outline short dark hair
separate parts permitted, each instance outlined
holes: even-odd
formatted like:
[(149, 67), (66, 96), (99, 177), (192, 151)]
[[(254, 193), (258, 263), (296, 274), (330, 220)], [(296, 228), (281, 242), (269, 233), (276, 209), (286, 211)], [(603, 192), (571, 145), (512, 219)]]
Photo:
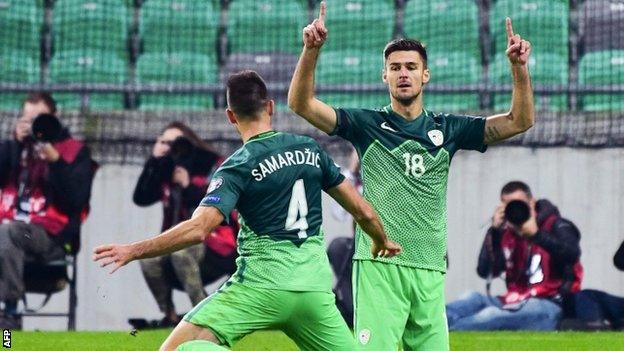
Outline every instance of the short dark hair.
[(511, 181), (506, 184), (505, 184), (501, 190), (501, 196), (503, 195), (510, 194), (517, 191), (522, 191), (527, 194), (529, 198), (532, 198), (532, 194), (529, 186), (525, 183), (521, 181)]
[(27, 103), (36, 104), (42, 102), (46, 105), (49, 110), (51, 114), (56, 114), (57, 110), (57, 106), (55, 101), (50, 93), (43, 91), (38, 91), (36, 92), (32, 92), (27, 95), (22, 104), (23, 107)]
[(257, 72), (250, 70), (244, 70), (230, 75), (227, 82), (227, 97), (228, 107), (239, 116), (244, 117), (253, 118), (264, 106), (268, 100), (268, 95), (266, 85), (264, 81)]
[(424, 63), (424, 68), (427, 68), (427, 54), (425, 45), (416, 39), (402, 38), (391, 40), (387, 45), (386, 45), (383, 52), (385, 61), (387, 60), (390, 54), (396, 51), (417, 51), (421, 56)]

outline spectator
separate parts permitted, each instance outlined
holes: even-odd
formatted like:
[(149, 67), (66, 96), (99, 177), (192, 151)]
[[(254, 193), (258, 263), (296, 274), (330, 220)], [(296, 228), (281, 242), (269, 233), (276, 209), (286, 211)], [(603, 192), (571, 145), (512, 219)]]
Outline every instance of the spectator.
[[(447, 318), (450, 330), (552, 330), (556, 328), (562, 311), (562, 296), (579, 291), (582, 278), (582, 267), (580, 263), (580, 233), (573, 223), (561, 217), (557, 208), (547, 200), (535, 201), (527, 184), (514, 180), (501, 189), (501, 203), (497, 208), (492, 219), (492, 224), (487, 233), (480, 253), (477, 271), (479, 276), (488, 280), (488, 296), (475, 292), (470, 292), (458, 300), (447, 305)], [(519, 200), (527, 204), (530, 213), (529, 219), (520, 225), (513, 225), (505, 216), (505, 208), (512, 200)], [(489, 281), (504, 272), (507, 290), (503, 296), (489, 297)]]
[[(584, 324), (583, 329), (605, 329), (607, 328), (620, 329), (624, 328), (624, 297), (615, 296), (602, 291), (597, 290), (585, 289), (575, 295), (575, 302), (576, 316)], [(613, 259), (615, 266), (620, 270), (624, 270), (624, 241), (617, 251)]]
[[(21, 116), (17, 119), (12, 139), (0, 143), (0, 300), (5, 304), (0, 322), (2, 328), (21, 329), (21, 318), (17, 312), (17, 304), (25, 292), (23, 272), (26, 260), (43, 263), (62, 258), (65, 254), (77, 252), (79, 244), (80, 226), (87, 214), (95, 163), (91, 158), (89, 149), (81, 142), (71, 137), (67, 130), (61, 127), (56, 116), (56, 103), (49, 93), (38, 92), (29, 94), (23, 104)], [(43, 118), (53, 121), (58, 128), (47, 125), (46, 130), (56, 130), (52, 139), (45, 142), (35, 140), (32, 131), (33, 120), (47, 113)]]
[[(134, 203), (140, 206), (149, 206), (161, 200), (163, 206), (163, 231), (189, 218), (206, 193), (209, 175), (222, 162), (222, 158), (203, 141), (187, 126), (180, 122), (173, 122), (164, 128), (154, 145), (151, 156), (147, 161), (136, 186), (133, 197)], [(148, 285), (160, 309), (164, 316), (160, 323), (161, 327), (175, 326), (179, 321), (172, 299), (172, 292), (175, 287), (184, 289), (194, 306), (207, 297), (204, 285), (235, 271), (236, 226), (221, 226), (208, 237), (205, 245), (195, 245), (168, 255), (140, 261), (142, 271)]]

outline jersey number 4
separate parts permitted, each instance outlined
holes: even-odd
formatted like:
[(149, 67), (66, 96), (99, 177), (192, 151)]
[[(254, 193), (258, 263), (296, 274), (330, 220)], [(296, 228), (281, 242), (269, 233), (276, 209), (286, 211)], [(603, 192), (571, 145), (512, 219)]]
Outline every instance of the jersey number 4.
[(308, 208), (304, 183), (303, 179), (298, 179), (295, 183), (293, 187), (285, 225), (285, 229), (289, 231), (294, 230), (299, 230), (298, 235), (299, 239), (307, 238), (308, 223), (306, 219), (308, 212)]
[(423, 156), (418, 154), (404, 153), (402, 156), (405, 162), (405, 175), (408, 176), (412, 175), (414, 177), (419, 178), (425, 173), (426, 169), (425, 169)]

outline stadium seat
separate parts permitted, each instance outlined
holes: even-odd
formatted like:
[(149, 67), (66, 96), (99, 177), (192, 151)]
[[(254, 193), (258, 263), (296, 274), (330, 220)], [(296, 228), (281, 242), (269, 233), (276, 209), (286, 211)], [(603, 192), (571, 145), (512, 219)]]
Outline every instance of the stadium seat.
[(277, 52), (296, 54), (300, 52), (302, 45), (301, 32), (307, 21), (307, 11), (299, 1), (287, 0), (235, 0), (230, 2), (228, 14), (227, 34), (230, 53)]
[(404, 32), (407, 37), (419, 39), (426, 43), (429, 54), (463, 51), (469, 53), (480, 61), (479, 32), (479, 20), (478, 7), (473, 0), (409, 0), (406, 5), (404, 20)]
[[(137, 82), (142, 85), (157, 84), (203, 84), (216, 83), (218, 71), (216, 57), (198, 54), (180, 53), (176, 54), (156, 53), (149, 53), (139, 57), (137, 64)], [(140, 109), (145, 110), (206, 110), (214, 107), (214, 95), (209, 93), (181, 94), (145, 94), (140, 95)]]
[(506, 16), (512, 19), (514, 32), (531, 42), (534, 53), (553, 53), (567, 59), (568, 55), (569, 13), (568, 0), (527, 0), (523, 1), (513, 0), (496, 0), (491, 11), (489, 23), (492, 36), (494, 55), (506, 52), (507, 38), (505, 22)]
[[(127, 62), (114, 53), (104, 53), (96, 50), (89, 52), (82, 50), (74, 50), (76, 51), (59, 52), (51, 59), (49, 70), (50, 83), (80, 83), (84, 84), (95, 83), (107, 83), (117, 85), (125, 84), (127, 77)], [(104, 109), (108, 110), (117, 109), (123, 109), (123, 95), (118, 93), (91, 93), (89, 96), (89, 107), (92, 109)], [(62, 109), (76, 109), (80, 107), (81, 101), (80, 95), (69, 93), (59, 93), (54, 95)]]
[[(533, 85), (565, 87), (569, 81), (569, 71), (567, 59), (557, 54), (536, 52), (531, 54), (529, 61), (530, 71)], [(489, 75), (490, 82), (494, 85), (499, 85), (504, 84), (511, 85), (512, 81), (509, 60), (504, 52), (496, 56), (490, 66)], [(539, 94), (535, 93), (534, 96), (535, 109), (539, 111), (561, 111), (567, 109), (567, 99), (566, 94)], [(494, 95), (494, 109), (501, 110), (509, 109), (511, 101), (511, 95), (506, 93), (503, 93)]]
[[(480, 63), (471, 53), (460, 51), (455, 52), (437, 53), (429, 54), (428, 62), (431, 78), (429, 82), (430, 86), (441, 85), (454, 87), (479, 83), (481, 76), (481, 67)], [(425, 108), (435, 111), (444, 112), (467, 111), (475, 111), (479, 109), (479, 93), (440, 93), (428, 92), (425, 86), (424, 101)]]
[[(368, 50), (375, 51), (379, 55), (387, 42), (392, 39), (396, 20), (394, 5), (394, 1), (390, 0), (333, 0), (327, 2), (327, 14), (326, 24), (330, 32), (327, 42), (324, 46), (324, 50)], [(318, 5), (314, 11), (316, 17), (318, 13)], [(299, 29), (299, 38), (301, 30)]]
[(43, 17), (43, 11), (40, 1), (6, 0), (0, 2), (0, 46), (4, 52), (10, 52), (17, 50), (29, 57), (35, 58), (39, 58), (41, 45), (40, 34), (42, 29)]
[[(39, 58), (31, 58), (28, 54), (17, 51), (8, 51), (0, 54), (0, 82), (5, 83), (37, 83), (40, 79), (40, 73)], [(16, 111), (20, 109), (22, 101), (25, 97), (25, 93), (2, 93), (0, 96), (0, 109)]]
[(582, 48), (585, 53), (597, 51), (617, 49), (624, 49), (624, 0), (587, 0), (582, 5), (579, 22), (582, 41)]
[(128, 57), (128, 30), (132, 17), (127, 7), (114, 1), (96, 0), (55, 0), (54, 5), (53, 36), (54, 52), (64, 52), (74, 50), (84, 50), (88, 51), (101, 50), (105, 55), (114, 53), (121, 57)]
[[(582, 57), (579, 67), (579, 82), (581, 87), (588, 88), (595, 86), (599, 86), (620, 85), (624, 84), (624, 50), (613, 50), (588, 53)], [(581, 97), (583, 111), (589, 111), (624, 110), (624, 94), (606, 94), (587, 94)]]
[[(323, 51), (319, 59), (319, 63), (317, 67), (316, 78), (317, 85), (345, 85), (357, 88), (363, 84), (370, 85), (382, 85), (382, 76), (383, 62), (381, 53), (377, 50), (371, 51), (342, 50), (340, 51)], [(388, 92), (357, 92), (339, 92), (319, 93), (319, 98), (328, 104), (339, 107), (377, 108), (389, 104)]]
[[(253, 53), (249, 54), (241, 53), (230, 55), (227, 59), (225, 66), (222, 72), (220, 80), (224, 86), (228, 76), (232, 73), (245, 69), (250, 69), (259, 73), (265, 80), (269, 84), (277, 84), (285, 86), (282, 92), (273, 90), (269, 86), (269, 94), (275, 101), (279, 110), (287, 110), (286, 102), (287, 90), (299, 57), (293, 54), (271, 53)], [(220, 105), (224, 105), (223, 101)]]
[(215, 7), (211, 1), (179, 0), (149, 0), (144, 2), (141, 8), (140, 32), (145, 53), (154, 53), (185, 52), (214, 55), (217, 47), (216, 43), (219, 21), (219, 9)]

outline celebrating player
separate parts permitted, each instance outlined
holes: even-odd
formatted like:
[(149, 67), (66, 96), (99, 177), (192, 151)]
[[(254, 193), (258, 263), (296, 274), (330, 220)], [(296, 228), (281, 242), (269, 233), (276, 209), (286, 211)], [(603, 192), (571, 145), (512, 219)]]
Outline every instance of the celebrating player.
[(404, 248), (403, 255), (393, 258), (375, 257), (370, 254), (371, 241), (364, 236), (360, 226), (357, 230), (357, 244), (354, 260), (355, 331), (361, 350), (395, 350), (401, 342), (404, 350), (448, 350), (448, 332), (445, 318), (444, 275), (446, 268), (446, 188), (451, 158), (458, 149), (485, 151), (487, 146), (528, 130), (534, 123), (533, 97), (527, 63), (531, 48), (530, 43), (513, 32), (511, 20), (506, 18), (508, 41), (507, 55), (510, 62), (514, 85), (510, 112), (483, 118), (436, 113), (423, 109), (423, 88), (430, 80), (425, 47), (418, 41), (410, 39), (396, 39), (387, 44), (384, 50), (383, 82), (388, 85), (390, 104), (380, 110), (348, 109), (333, 108), (314, 97), (314, 72), (321, 47), (329, 36), (325, 26), (326, 4), (322, 2), (319, 17), (303, 30), (304, 47), (290, 87), (288, 102), (290, 108), (322, 131), (345, 138), (354, 145), (360, 157), (364, 196), (378, 211), (389, 236)]
[[(373, 242), (370, 256), (389, 258), (399, 253), (402, 248), (387, 239), (376, 212), (340, 174), (339, 169), (314, 140), (308, 137), (273, 131), (270, 124), (275, 103), (268, 98), (265, 83), (254, 71), (244, 71), (230, 77), (227, 83), (228, 119), (238, 130), (245, 144), (223, 163), (214, 175), (206, 195), (191, 218), (154, 238), (127, 245), (104, 245), (95, 249), (94, 261), (102, 260), (102, 266), (113, 265), (113, 272), (133, 260), (167, 254), (199, 242), (226, 218), (234, 208), (238, 209), (241, 228), (238, 239), (237, 272), (218, 291), (203, 301), (188, 313), (164, 343), (161, 350), (200, 348), (204, 350), (227, 350), (218, 344), (231, 346), (244, 336), (256, 330), (270, 328), (283, 330), (303, 350), (354, 351), (354, 339), (337, 309), (331, 287), (332, 278), (323, 241), (321, 203), (321, 190), (325, 190), (351, 213)], [(381, 301), (374, 304), (389, 306)]]

